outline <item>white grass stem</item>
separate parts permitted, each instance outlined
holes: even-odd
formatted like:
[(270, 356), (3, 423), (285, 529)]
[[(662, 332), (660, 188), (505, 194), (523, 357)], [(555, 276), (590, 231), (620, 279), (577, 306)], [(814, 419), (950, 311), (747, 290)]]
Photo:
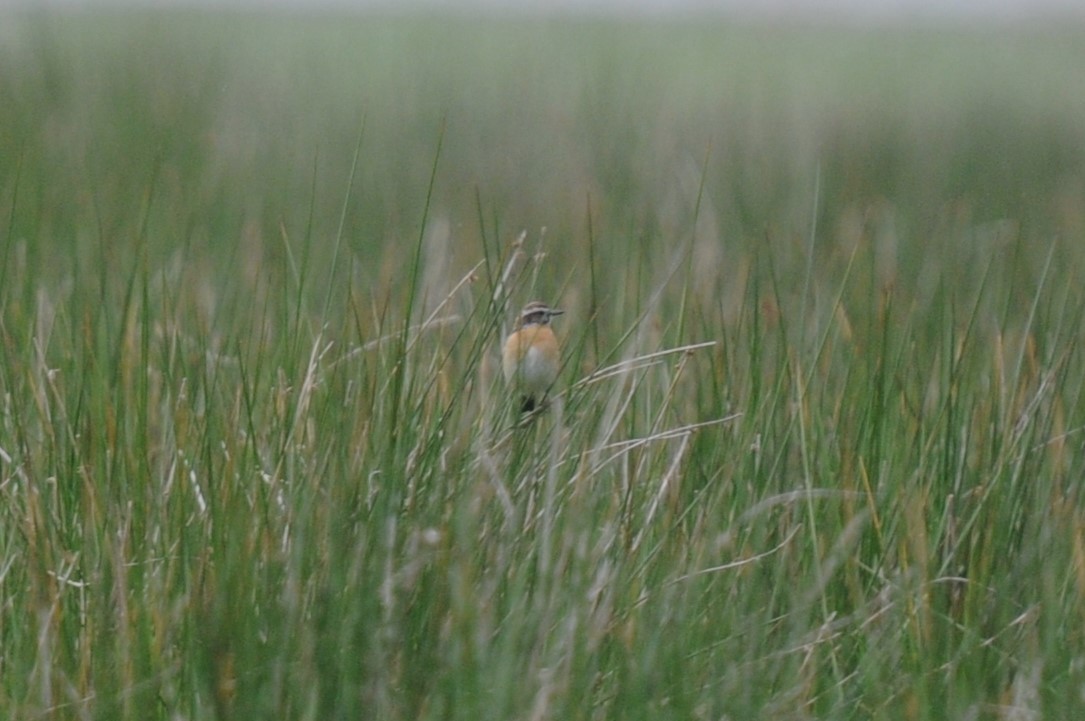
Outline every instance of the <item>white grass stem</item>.
[(687, 432), (681, 436), (682, 440), (678, 449), (675, 453), (670, 465), (660, 482), (659, 487), (650, 504), (645, 516), (644, 522), (633, 543), (631, 549), (634, 553), (638, 550), (648, 529), (654, 519), (658, 509), (673, 481), (689, 447), (691, 432)]
[(687, 436), (697, 429), (729, 422), (741, 417), (743, 413), (736, 413), (725, 417), (691, 424), (658, 432), (648, 436), (614, 442), (592, 449), (596, 452), (618, 449), (619, 451), (593, 467), (592, 472), (598, 472), (601, 468), (637, 447), (682, 436)]
[(684, 575), (673, 580), (670, 585), (703, 575), (728, 571), (743, 567), (755, 563), (775, 554), (788, 545), (803, 526), (798, 523), (782, 541), (770, 550), (742, 559), (721, 565), (703, 569)]
[(706, 341), (662, 350), (624, 360), (618, 363), (597, 370), (573, 384), (570, 388), (578, 388), (596, 383), (610, 377), (630, 372), (645, 367), (657, 364), (662, 358), (679, 353), (690, 353), (694, 351), (715, 346), (717, 341)]

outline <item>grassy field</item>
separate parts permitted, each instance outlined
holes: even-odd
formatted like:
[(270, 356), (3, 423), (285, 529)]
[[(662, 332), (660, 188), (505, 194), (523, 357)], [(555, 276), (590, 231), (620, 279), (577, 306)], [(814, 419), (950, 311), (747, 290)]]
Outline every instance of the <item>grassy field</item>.
[[(15, 719), (563, 719), (999, 719), (1077, 719), (1085, 706), (1085, 30), (852, 30), (689, 24), (174, 13), (3, 17), (0, 45), (0, 717)], [(559, 305), (566, 362), (548, 411), (521, 425), (498, 372), (497, 347), (518, 307), (536, 297)]]

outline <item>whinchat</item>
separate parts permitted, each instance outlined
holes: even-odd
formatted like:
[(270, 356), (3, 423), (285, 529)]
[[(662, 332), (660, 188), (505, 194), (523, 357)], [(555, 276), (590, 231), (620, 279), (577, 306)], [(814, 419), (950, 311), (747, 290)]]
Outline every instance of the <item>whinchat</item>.
[(560, 368), (560, 357), (558, 344), (550, 324), (553, 317), (564, 312), (539, 301), (533, 301), (525, 306), (518, 317), (515, 328), (505, 341), (502, 362), (504, 375), (509, 385), (521, 394), (521, 412), (531, 412), (542, 402), (557, 376)]

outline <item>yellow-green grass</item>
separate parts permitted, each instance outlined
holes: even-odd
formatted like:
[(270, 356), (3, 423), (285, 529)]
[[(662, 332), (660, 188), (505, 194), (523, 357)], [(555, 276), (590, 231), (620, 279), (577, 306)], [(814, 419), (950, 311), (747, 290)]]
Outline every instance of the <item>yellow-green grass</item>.
[[(6, 16), (0, 40), (0, 715), (10, 718), (177, 719), (1072, 719), (1085, 711), (1085, 359), (1082, 354), (1085, 248), (1085, 81), (1081, 32), (804, 29), (699, 23), (167, 13)], [(516, 307), (535, 297), (559, 304), (567, 360), (548, 411), (521, 425), (497, 371), (497, 347)]]

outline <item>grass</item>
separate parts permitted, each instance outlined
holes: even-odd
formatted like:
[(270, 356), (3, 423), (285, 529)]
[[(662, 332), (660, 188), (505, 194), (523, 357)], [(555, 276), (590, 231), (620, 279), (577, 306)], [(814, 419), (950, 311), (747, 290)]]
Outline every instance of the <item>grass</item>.
[[(7, 718), (590, 719), (1075, 719), (1085, 707), (1085, 505), (1083, 501), (1085, 172), (1080, 33), (1069, 30), (847, 30), (713, 25), (173, 14), (18, 15), (3, 38), (0, 77), (0, 709)], [(559, 304), (566, 362), (549, 411), (521, 426), (500, 380), (495, 349), (517, 306), (535, 297)]]

